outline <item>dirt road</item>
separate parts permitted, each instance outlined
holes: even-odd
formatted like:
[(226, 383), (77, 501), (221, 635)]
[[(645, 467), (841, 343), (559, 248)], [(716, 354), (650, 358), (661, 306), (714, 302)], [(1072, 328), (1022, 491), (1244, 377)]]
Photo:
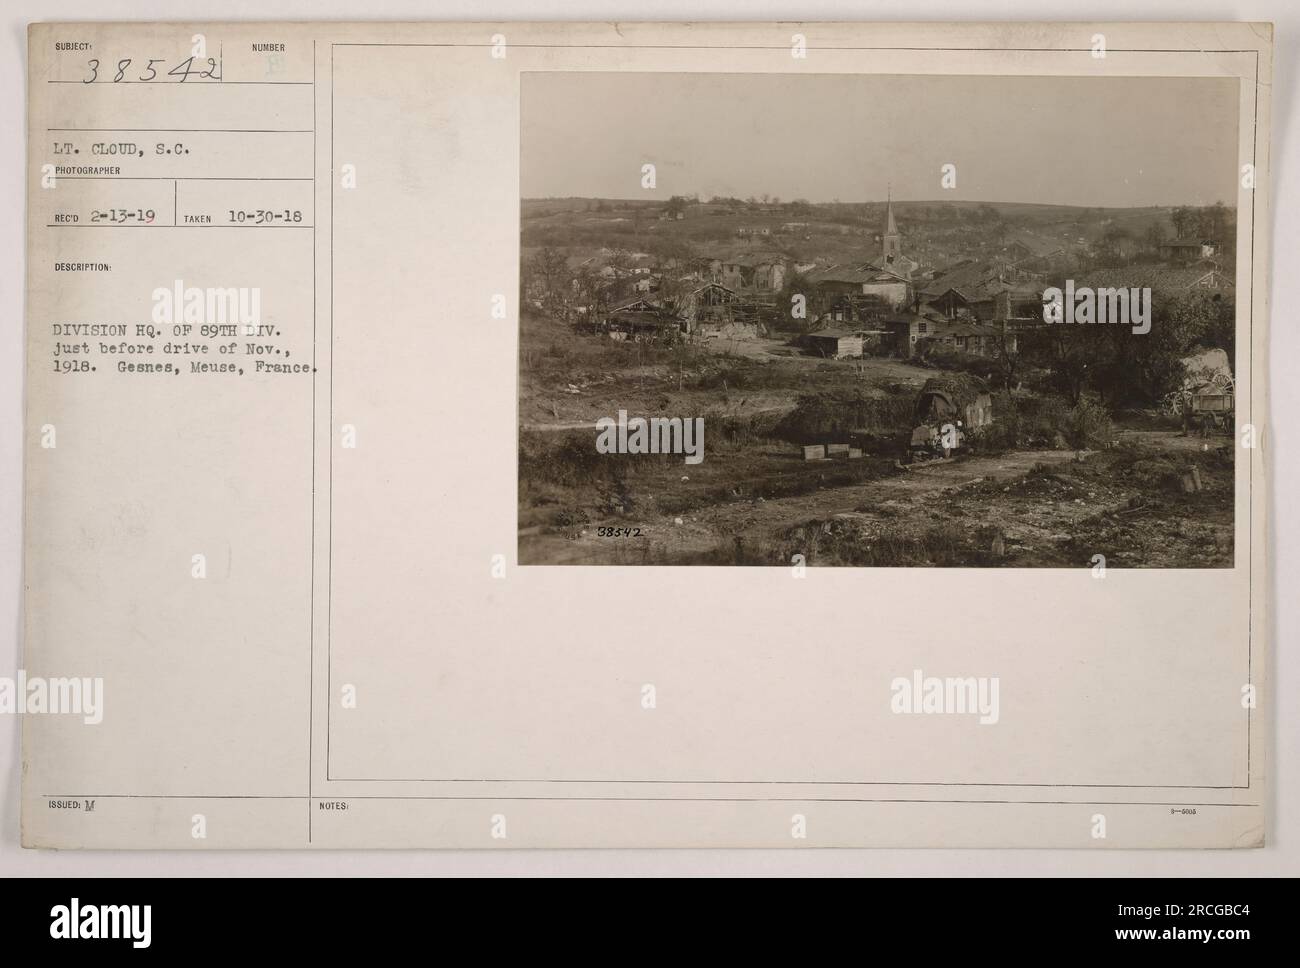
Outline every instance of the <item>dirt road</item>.
[[(645, 553), (652, 560), (672, 559), (716, 549), (722, 540), (764, 541), (805, 523), (884, 508), (906, 513), (941, 492), (973, 482), (1019, 479), (1037, 465), (1055, 466), (1076, 459), (1074, 450), (1033, 450), (992, 457), (968, 457), (940, 463), (920, 464), (891, 477), (848, 486), (827, 488), (798, 496), (768, 500), (738, 500), (689, 512), (681, 518), (667, 517), (633, 522), (623, 517), (593, 523), (574, 538), (551, 535), (528, 536), (520, 549), (522, 559), (534, 558), (555, 564), (606, 561), (611, 552)], [(633, 524), (644, 531), (638, 538), (608, 538), (600, 535), (599, 528), (627, 528)], [(612, 546), (612, 542), (622, 542), (622, 548)]]
[(664, 524), (680, 529), (687, 524), (704, 526), (712, 530), (714, 541), (718, 534), (777, 532), (812, 519), (822, 519), (892, 502), (914, 504), (942, 491), (979, 480), (996, 480), (1022, 477), (1037, 464), (1052, 465), (1074, 460), (1074, 451), (1037, 450), (1020, 452), (996, 457), (969, 457), (941, 463), (912, 465), (911, 469), (894, 477), (851, 486), (824, 489), (806, 495), (763, 501), (743, 501), (706, 508), (692, 515), (680, 527), (667, 518)]
[(1157, 447), (1173, 452), (1205, 452), (1233, 442), (1233, 437), (1225, 433), (1219, 433), (1203, 436), (1195, 432), (1184, 436), (1181, 432), (1172, 430), (1123, 430), (1118, 435), (1119, 441), (1129, 440), (1139, 443)]

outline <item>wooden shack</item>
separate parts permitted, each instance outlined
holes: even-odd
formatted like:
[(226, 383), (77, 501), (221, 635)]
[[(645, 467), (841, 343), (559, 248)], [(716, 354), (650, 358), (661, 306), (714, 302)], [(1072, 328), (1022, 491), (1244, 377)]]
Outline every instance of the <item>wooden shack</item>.
[(841, 329), (827, 329), (805, 335), (805, 342), (814, 353), (829, 358), (842, 359), (862, 356), (864, 347), (864, 336), (857, 332)]

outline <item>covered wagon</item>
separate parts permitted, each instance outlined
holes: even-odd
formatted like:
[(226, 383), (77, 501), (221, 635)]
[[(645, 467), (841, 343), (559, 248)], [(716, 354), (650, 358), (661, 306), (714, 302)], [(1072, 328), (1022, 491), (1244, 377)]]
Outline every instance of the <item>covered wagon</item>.
[(917, 398), (908, 455), (912, 460), (948, 457), (967, 446), (970, 435), (977, 433), (993, 421), (992, 397), (987, 384), (972, 375), (956, 373), (932, 378), (926, 381)]

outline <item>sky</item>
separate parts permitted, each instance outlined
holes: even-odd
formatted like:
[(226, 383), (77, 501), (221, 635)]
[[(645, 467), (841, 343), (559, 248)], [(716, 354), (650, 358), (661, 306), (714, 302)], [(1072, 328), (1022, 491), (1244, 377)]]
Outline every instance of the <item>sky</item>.
[[(521, 84), (521, 194), (526, 198), (571, 196), (664, 199), (672, 195), (802, 198), (815, 202), (896, 199), (1022, 202), (1110, 207), (1235, 204), (1238, 189), (1236, 78), (1036, 77), (572, 72), (525, 72)], [(956, 189), (941, 189), (941, 167), (956, 165)], [(642, 165), (656, 165), (654, 190), (641, 188)]]

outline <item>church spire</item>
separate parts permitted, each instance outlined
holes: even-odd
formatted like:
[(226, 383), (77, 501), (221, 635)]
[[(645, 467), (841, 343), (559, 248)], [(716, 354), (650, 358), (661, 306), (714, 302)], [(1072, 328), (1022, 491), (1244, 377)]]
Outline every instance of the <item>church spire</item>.
[(901, 255), (901, 236), (899, 232), (892, 207), (892, 188), (888, 188), (887, 193), (887, 203), (884, 229), (882, 233), (882, 255), (885, 265), (892, 265)]

